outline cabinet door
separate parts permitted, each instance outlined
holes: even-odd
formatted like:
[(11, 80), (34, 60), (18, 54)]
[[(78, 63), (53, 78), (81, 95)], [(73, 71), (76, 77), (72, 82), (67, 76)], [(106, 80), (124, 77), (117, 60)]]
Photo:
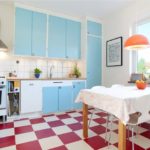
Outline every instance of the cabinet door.
[(44, 87), (43, 90), (43, 107), (42, 109), (43, 113), (48, 113), (58, 111), (58, 87)]
[(72, 107), (72, 86), (61, 86), (63, 87), (59, 87), (59, 110), (61, 111), (70, 110)]
[(78, 82), (73, 82), (73, 108), (76, 108), (74, 109), (78, 108), (77, 109), (82, 108), (82, 103), (81, 102), (79, 103), (75, 103), (75, 100), (80, 91), (80, 90), (85, 89), (85, 81), (80, 81)]
[(42, 89), (40, 81), (34, 81), (30, 80), (32, 81), (21, 81), (21, 113), (27, 113), (41, 111), (42, 109)]
[(79, 22), (68, 20), (67, 21), (67, 34), (66, 38), (67, 36), (66, 43), (66, 57), (69, 58), (78, 59), (80, 58), (81, 48), (81, 23)]
[(46, 15), (41, 13), (33, 12), (32, 33), (32, 55), (35, 56), (46, 56), (46, 25), (47, 17)]
[(88, 43), (87, 60), (87, 88), (90, 88), (94, 86), (102, 84), (101, 83), (101, 40), (102, 39), (91, 36), (88, 36)]
[(100, 23), (92, 22), (93, 21), (88, 21), (87, 24), (88, 34), (96, 35), (97, 36), (101, 36), (102, 32), (102, 27)]
[(15, 54), (20, 55), (31, 55), (31, 40), (32, 24), (32, 11), (27, 10), (20, 8), (16, 8), (15, 17)]
[(66, 56), (65, 57), (66, 43), (66, 20), (62, 18), (53, 16), (49, 16), (48, 34), (48, 56), (52, 58), (65, 58)]

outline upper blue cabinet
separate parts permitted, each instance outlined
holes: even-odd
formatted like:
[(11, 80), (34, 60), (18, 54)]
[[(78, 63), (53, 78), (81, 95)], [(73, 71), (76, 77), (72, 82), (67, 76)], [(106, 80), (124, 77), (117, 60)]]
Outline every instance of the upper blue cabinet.
[(102, 34), (102, 28), (101, 24), (91, 21), (88, 21), (87, 23), (87, 27), (88, 31), (87, 29), (88, 34), (99, 36), (103, 35)]
[(52, 58), (64, 58), (66, 57), (65, 53), (66, 45), (66, 20), (62, 18), (53, 16), (49, 16), (48, 35), (48, 56)]
[(20, 8), (16, 8), (15, 29), (15, 54), (24, 55), (31, 55), (31, 47), (32, 31), (32, 11), (27, 10)]
[(81, 44), (81, 23), (76, 21), (73, 21), (58, 17), (54, 16), (49, 16), (48, 35), (48, 56), (51, 58), (63, 58), (78, 59), (80, 58)]
[(47, 19), (45, 14), (35, 12), (21, 8), (16, 8), (15, 27), (15, 54), (19, 55), (36, 56), (45, 56), (46, 54), (46, 21)]
[(66, 33), (67, 31), (66, 42), (66, 56), (67, 58), (78, 59), (80, 58), (81, 48), (81, 23), (79, 22), (68, 20), (67, 21), (67, 29)]
[(46, 27), (47, 17), (46, 15), (41, 13), (33, 12), (33, 17), (32, 21), (33, 19), (32, 26), (32, 55), (35, 56), (46, 56)]
[[(45, 14), (21, 8), (16, 7), (15, 20), (15, 43), (14, 52), (16, 55), (33, 56), (37, 56), (44, 57), (48, 56), (50, 58), (60, 58), (67, 59), (65, 58), (74, 59), (78, 59), (80, 58), (81, 48), (81, 23), (77, 21), (74, 21), (59, 17), (55, 16), (48, 16)], [(46, 53), (46, 45), (48, 45), (48, 50)]]

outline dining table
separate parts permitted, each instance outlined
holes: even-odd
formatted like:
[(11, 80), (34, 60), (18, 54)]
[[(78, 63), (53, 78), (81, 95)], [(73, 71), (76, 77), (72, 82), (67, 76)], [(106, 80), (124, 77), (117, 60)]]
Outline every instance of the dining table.
[(150, 113), (149, 115), (150, 109), (150, 87), (147, 87), (147, 88), (143, 90), (139, 90), (136, 86), (113, 85), (111, 87), (97, 86), (94, 87), (90, 89), (84, 89), (80, 91), (75, 101), (78, 102), (82, 102), (83, 104), (83, 136), (85, 139), (88, 138), (88, 106), (92, 106), (92, 107), (100, 109), (109, 113), (113, 115), (118, 118), (119, 121), (118, 126), (118, 150), (127, 150), (126, 145), (126, 126), (127, 126), (130, 119), (131, 114), (133, 114), (140, 111), (141, 115), (137, 121), (137, 125), (141, 123), (146, 122), (150, 120)]

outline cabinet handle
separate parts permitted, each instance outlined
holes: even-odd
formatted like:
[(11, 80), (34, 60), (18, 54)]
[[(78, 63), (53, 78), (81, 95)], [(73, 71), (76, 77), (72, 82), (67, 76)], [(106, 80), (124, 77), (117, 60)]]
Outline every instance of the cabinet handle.
[(58, 88), (61, 89), (61, 86)]
[(73, 88), (75, 88), (75, 85), (73, 85)]
[(34, 86), (34, 84), (32, 83), (30, 83), (29, 86)]
[(61, 81), (55, 81), (57, 82), (52, 82), (55, 83), (64, 83)]

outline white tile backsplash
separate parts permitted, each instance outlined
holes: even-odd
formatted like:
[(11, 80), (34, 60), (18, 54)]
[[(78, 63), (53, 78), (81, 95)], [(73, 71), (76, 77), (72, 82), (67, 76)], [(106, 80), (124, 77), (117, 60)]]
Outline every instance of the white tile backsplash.
[[(53, 64), (54, 68), (52, 70), (52, 77), (56, 77), (54, 78), (60, 77), (60, 78), (64, 77), (68, 77), (69, 74), (73, 68), (73, 67), (76, 62), (78, 63), (78, 61), (72, 61), (66, 60), (68, 61), (60, 60), (40, 59), (38, 58), (29, 58), (8, 56), (4, 59), (1, 59), (0, 57), (0, 75), (3, 75), (8, 76), (9, 72), (13, 72), (15, 71), (17, 75), (17, 77), (23, 78), (27, 78), (34, 77), (34, 69), (37, 67), (41, 69), (42, 71), (41, 77), (44, 78), (46, 78), (50, 76), (50, 68)], [(79, 65), (82, 69), (80, 69), (82, 73), (83, 69), (83, 68), (80, 61)], [(19, 60), (19, 64), (16, 63), (17, 60)]]

